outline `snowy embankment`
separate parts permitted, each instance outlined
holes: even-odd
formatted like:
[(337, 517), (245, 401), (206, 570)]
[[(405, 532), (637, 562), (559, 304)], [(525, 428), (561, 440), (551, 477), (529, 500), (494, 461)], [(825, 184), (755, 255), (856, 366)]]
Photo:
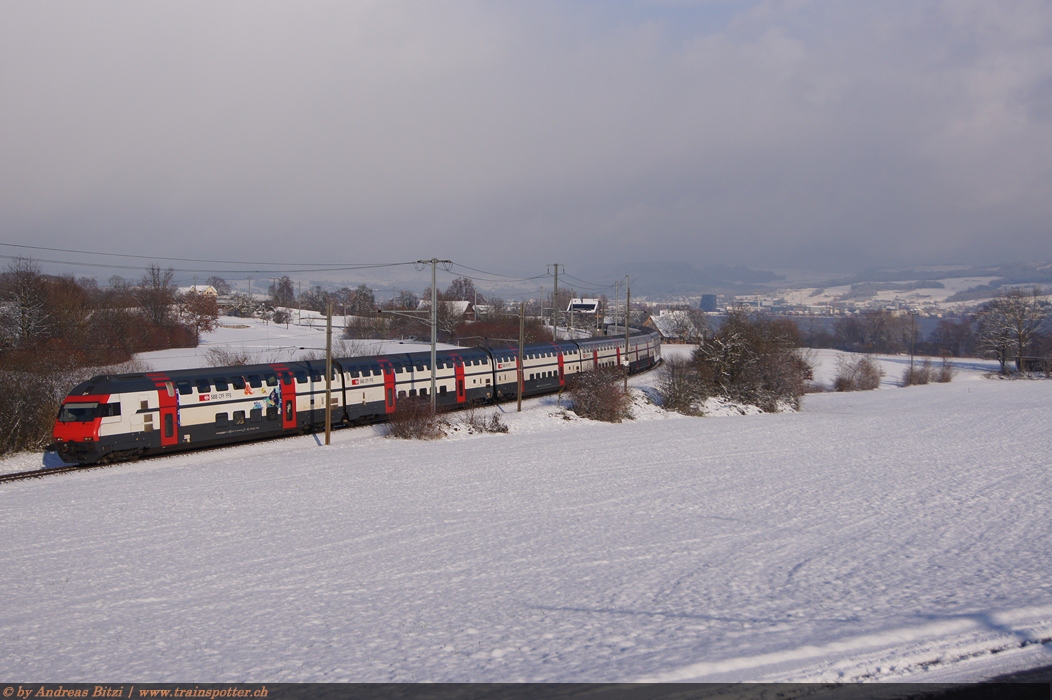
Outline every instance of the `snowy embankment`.
[[(695, 419), (644, 409), (640, 420), (612, 426), (564, 418), (554, 397), (526, 401), (522, 415), (505, 405), (508, 435), (464, 435), (425, 444), (387, 440), (372, 428), (335, 432), (329, 448), (311, 436), (166, 458), (0, 487), (1, 677), (53, 680), (314, 681), (967, 680), (1052, 661), (1052, 653), (1038, 641), (1052, 637), (1052, 506), (1049, 501), (1052, 383), (988, 381), (967, 369), (951, 384), (808, 396), (800, 413)], [(881, 360), (901, 368), (901, 357)]]

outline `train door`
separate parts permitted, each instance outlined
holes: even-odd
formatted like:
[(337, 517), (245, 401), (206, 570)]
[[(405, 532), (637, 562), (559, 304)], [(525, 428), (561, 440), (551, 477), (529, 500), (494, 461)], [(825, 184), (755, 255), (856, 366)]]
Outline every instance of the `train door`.
[(599, 365), (598, 353), (598, 349), (593, 349), (592, 360), (593, 358), (593, 369), (598, 369)]
[(385, 411), (388, 415), (396, 411), (396, 390), (395, 373), (393, 365), (387, 361), (381, 361), (380, 364), (383, 372), (384, 382), (384, 391)]
[(620, 349), (619, 345), (615, 347), (616, 355), (616, 362), (617, 366), (621, 366), (621, 356)]
[(297, 418), (296, 403), (296, 392), (294, 380), (292, 372), (285, 365), (272, 365), (278, 375), (280, 386), (282, 429), (295, 429)]
[(456, 392), (456, 399), (458, 403), (464, 403), (466, 400), (464, 362), (458, 357), (454, 357)]
[(557, 354), (558, 358), (558, 370), (559, 386), (565, 386), (565, 377), (564, 358), (563, 354), (560, 350)]
[(160, 433), (161, 447), (177, 445), (179, 440), (178, 397), (173, 381), (165, 374), (148, 374), (157, 388), (159, 408), (159, 423), (157, 427)]

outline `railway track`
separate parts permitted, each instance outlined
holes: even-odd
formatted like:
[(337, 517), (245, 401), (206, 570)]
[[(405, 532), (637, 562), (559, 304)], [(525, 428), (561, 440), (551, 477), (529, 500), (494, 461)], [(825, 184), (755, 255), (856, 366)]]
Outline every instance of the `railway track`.
[(97, 464), (95, 465), (75, 465), (34, 470), (22, 472), (18, 472), (0, 475), (0, 484), (9, 482), (40, 478), (54, 474), (67, 473), (84, 470), (100, 468), (111, 465), (105, 464)]

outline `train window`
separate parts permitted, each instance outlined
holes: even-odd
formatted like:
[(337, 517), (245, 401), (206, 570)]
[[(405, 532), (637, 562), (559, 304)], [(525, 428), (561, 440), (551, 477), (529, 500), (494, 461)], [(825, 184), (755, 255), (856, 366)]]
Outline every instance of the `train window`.
[(179, 381), (175, 383), (180, 395), (188, 395), (192, 393), (192, 384), (188, 381)]
[(269, 421), (276, 421), (278, 417), (278, 406), (268, 406), (266, 412), (266, 419)]
[(285, 371), (281, 373), (281, 380), (283, 384), (288, 385), (292, 385), (292, 375), (289, 371)]
[(370, 367), (373, 376), (381, 376), (382, 372), (378, 364), (371, 364)]
[(401, 390), (399, 391), (398, 392), (398, 398), (405, 398), (406, 396), (406, 392), (405, 390)]
[(257, 423), (261, 422), (262, 418), (262, 409), (258, 408), (252, 408), (250, 412), (249, 418), (251, 423)]
[(423, 388), (419, 390), (419, 394), (422, 398), (428, 395), (428, 389), (424, 388)]
[(214, 378), (213, 381), (216, 391), (227, 391), (229, 387), (228, 383), (226, 378), (218, 377), (220, 378)]
[(141, 401), (140, 402), (140, 411), (145, 411), (149, 410), (148, 400), (143, 400)]
[(417, 364), (416, 367), (416, 371), (422, 372), (428, 370), (427, 365), (423, 364)]
[(311, 381), (316, 382), (320, 382), (321, 380), (321, 375), (320, 373), (316, 371), (312, 371), (310, 375), (311, 379)]
[(409, 393), (409, 396), (415, 396), (418, 394), (417, 393), (416, 389), (410, 389), (408, 393)]
[(229, 422), (229, 415), (225, 412), (215, 414), (215, 423), (216, 427), (226, 427)]
[(276, 375), (272, 373), (268, 373), (264, 375), (264, 377), (267, 385), (272, 387), (277, 385), (278, 381)]
[(233, 423), (236, 425), (245, 425), (245, 411), (242, 410), (233, 412)]
[(294, 407), (292, 398), (285, 401), (285, 421), (292, 421), (294, 418)]
[(357, 367), (351, 367), (349, 373), (351, 378), (358, 378), (360, 373)]
[(93, 402), (89, 403), (69, 403), (65, 404), (61, 407), (58, 419), (59, 422), (89, 422), (94, 420), (98, 413), (98, 403)]
[(302, 384), (307, 382), (307, 375), (306, 371), (300, 370), (295, 372), (296, 381)]
[(447, 389), (445, 385), (443, 385), (439, 387), (439, 393), (440, 395), (444, 395), (447, 393)]
[(121, 415), (121, 406), (119, 402), (101, 404), (99, 407), (99, 417), (112, 417)]
[(211, 389), (211, 382), (207, 379), (197, 379), (196, 382), (196, 386), (199, 393), (205, 394), (210, 393)]
[(403, 366), (400, 364), (396, 365), (395, 366), (395, 372), (399, 374), (403, 373)]
[(165, 437), (169, 438), (173, 437), (174, 433), (174, 418), (173, 414), (169, 412), (164, 415), (164, 433)]
[(240, 376), (235, 376), (231, 378), (231, 384), (234, 389), (241, 390), (245, 389), (246, 382), (244, 377)]
[(254, 388), (262, 388), (262, 381), (260, 375), (249, 375), (247, 378), (250, 386)]

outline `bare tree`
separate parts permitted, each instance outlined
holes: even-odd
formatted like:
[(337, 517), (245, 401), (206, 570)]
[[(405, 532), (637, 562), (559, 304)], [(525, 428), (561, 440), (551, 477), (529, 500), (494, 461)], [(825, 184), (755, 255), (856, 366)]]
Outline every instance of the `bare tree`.
[(482, 304), (485, 303), (485, 298), (475, 287), (471, 279), (464, 277), (459, 277), (452, 282), (446, 290), (444, 294), (445, 299), (451, 301), (469, 301)]
[(194, 329), (199, 337), (201, 333), (214, 331), (218, 322), (219, 310), (217, 301), (215, 297), (191, 291), (180, 298), (177, 307), (179, 319), (184, 323)]
[(163, 270), (155, 264), (150, 263), (135, 293), (135, 298), (144, 316), (156, 326), (165, 327), (172, 324), (172, 309), (176, 296), (176, 289), (173, 282), (174, 272), (171, 268)]
[(351, 294), (348, 305), (348, 313), (361, 316), (369, 316), (374, 314), (376, 310), (376, 304), (374, 292), (364, 283), (358, 286)]
[(0, 287), (5, 304), (4, 323), (4, 333), (14, 344), (26, 344), (43, 335), (50, 325), (50, 315), (47, 308), (48, 304), (47, 282), (39, 267), (31, 259), (19, 257), (12, 261), (0, 278)]
[(230, 285), (224, 278), (217, 276), (211, 276), (206, 280), (206, 284), (213, 287), (220, 296), (227, 296), (231, 294), (232, 290)]
[(1006, 291), (985, 306), (980, 312), (980, 337), (983, 347), (996, 356), (1004, 374), (1010, 354), (1014, 351), (1017, 372), (1022, 370), (1025, 356), (1043, 323), (1045, 323), (1049, 315), (1047, 302), (1043, 298), (1038, 288), (1027, 291), (1015, 289)]
[(279, 278), (273, 281), (269, 290), (272, 303), (276, 306), (288, 307), (294, 305), (296, 296), (294, 284), (287, 275)]

